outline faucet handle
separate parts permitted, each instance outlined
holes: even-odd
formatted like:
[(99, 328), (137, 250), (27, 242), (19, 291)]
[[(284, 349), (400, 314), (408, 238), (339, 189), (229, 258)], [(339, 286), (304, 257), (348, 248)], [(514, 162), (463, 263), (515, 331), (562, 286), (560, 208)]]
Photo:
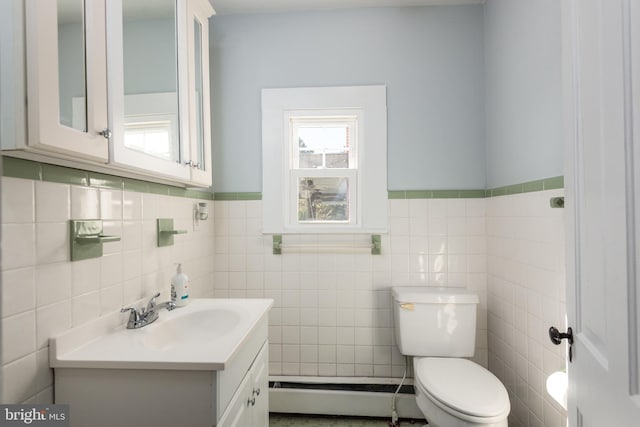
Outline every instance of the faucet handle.
[(140, 320), (140, 314), (136, 307), (131, 306), (129, 307), (125, 307), (121, 308), (121, 313), (126, 313), (124, 312), (130, 311), (130, 313), (127, 327), (129, 328), (133, 328)]
[(139, 313), (136, 307), (131, 306), (129, 307), (125, 307), (121, 308), (120, 312), (123, 313), (130, 311), (130, 316), (134, 317), (138, 317)]
[(160, 296), (160, 292), (158, 292), (152, 297), (151, 298), (148, 303), (146, 308), (145, 313), (147, 313), (154, 310), (156, 306), (156, 299)]

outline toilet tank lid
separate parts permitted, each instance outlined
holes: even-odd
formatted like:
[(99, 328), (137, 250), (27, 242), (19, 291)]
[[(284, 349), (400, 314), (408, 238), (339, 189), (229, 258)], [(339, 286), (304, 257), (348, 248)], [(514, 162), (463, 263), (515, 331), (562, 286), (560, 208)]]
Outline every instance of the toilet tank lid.
[(479, 304), (479, 298), (477, 293), (466, 288), (448, 287), (409, 286), (392, 287), (392, 293), (394, 301), (405, 303), (417, 303), (446, 304), (450, 303), (463, 304)]

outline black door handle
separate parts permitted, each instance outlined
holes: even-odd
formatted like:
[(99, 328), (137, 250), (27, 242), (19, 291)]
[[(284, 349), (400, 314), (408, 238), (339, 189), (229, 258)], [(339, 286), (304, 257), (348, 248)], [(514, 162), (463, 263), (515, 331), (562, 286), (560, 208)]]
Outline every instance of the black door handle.
[(563, 338), (564, 339), (568, 339), (569, 344), (573, 344), (573, 334), (571, 326), (568, 328), (566, 333), (562, 333), (555, 327), (553, 326), (549, 328), (549, 336), (552, 343), (556, 345), (560, 345)]
[(563, 339), (567, 339), (569, 344), (569, 362), (572, 362), (572, 355), (573, 333), (571, 326), (567, 328), (567, 332), (561, 333), (556, 327), (552, 326), (549, 329), (549, 337), (552, 343), (556, 345), (560, 345)]

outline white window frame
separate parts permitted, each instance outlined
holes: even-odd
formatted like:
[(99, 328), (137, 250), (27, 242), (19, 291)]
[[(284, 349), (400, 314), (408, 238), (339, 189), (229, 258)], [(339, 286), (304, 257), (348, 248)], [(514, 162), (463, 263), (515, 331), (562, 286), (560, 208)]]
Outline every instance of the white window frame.
[[(384, 233), (388, 231), (387, 185), (387, 167), (386, 86), (354, 86), (348, 87), (262, 89), (263, 210), (263, 234), (273, 234), (302, 233), (306, 234), (373, 233)], [(325, 117), (329, 123), (332, 117), (355, 117), (357, 125), (354, 153), (350, 153), (350, 168), (298, 169), (294, 157), (298, 149), (291, 149), (293, 117), (302, 119), (306, 118), (321, 120)], [(299, 222), (297, 214), (298, 198), (297, 178), (307, 175), (314, 176), (344, 176), (349, 178), (349, 200), (350, 206), (349, 221), (322, 221)]]

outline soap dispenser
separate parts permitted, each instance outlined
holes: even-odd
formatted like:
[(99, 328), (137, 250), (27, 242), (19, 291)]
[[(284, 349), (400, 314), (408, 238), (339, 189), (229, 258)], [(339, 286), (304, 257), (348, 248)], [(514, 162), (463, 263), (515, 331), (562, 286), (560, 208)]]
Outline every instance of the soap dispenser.
[(187, 305), (189, 301), (189, 279), (187, 275), (183, 274), (182, 269), (182, 263), (177, 264), (176, 274), (172, 277), (171, 282), (171, 296), (175, 303), (176, 307), (182, 307)]

